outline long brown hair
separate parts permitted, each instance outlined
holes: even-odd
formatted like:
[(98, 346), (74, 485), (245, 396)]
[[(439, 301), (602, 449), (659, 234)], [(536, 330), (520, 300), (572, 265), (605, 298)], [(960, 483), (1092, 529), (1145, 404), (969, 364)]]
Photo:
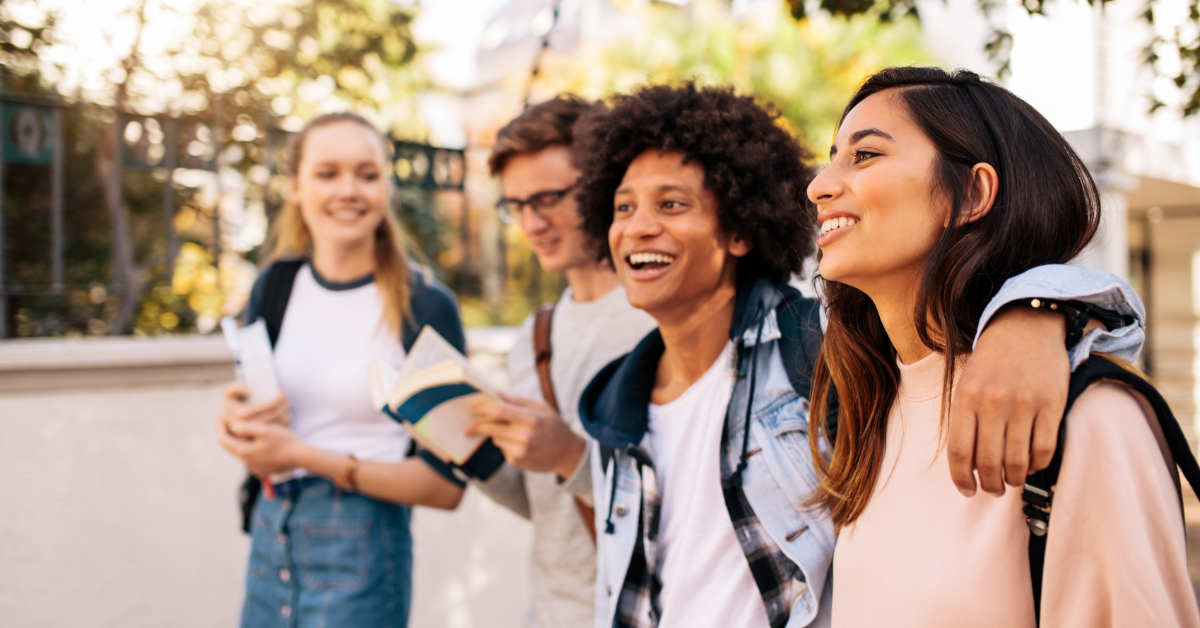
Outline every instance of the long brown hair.
[[(401, 226), (389, 204), (384, 210), (384, 217), (374, 233), (375, 281), (383, 298), (385, 319), (394, 331), (401, 334), (403, 322), (410, 314), (410, 269)], [(265, 244), (267, 252), (263, 260), (264, 266), (283, 258), (307, 257), (311, 254), (312, 236), (302, 217), (298, 204), (289, 199), (275, 219)], [(352, 122), (365, 128), (377, 138), (383, 150), (383, 157), (387, 159), (389, 144), (381, 133), (366, 119), (354, 113), (340, 112), (325, 114), (314, 118), (290, 139), (287, 149), (287, 164), (290, 177), (298, 177), (304, 153), (305, 140), (312, 129), (340, 122)], [(384, 163), (379, 166), (382, 174), (389, 170)]]
[[(848, 103), (841, 119), (868, 96), (894, 89), (894, 99), (938, 149), (932, 171), (935, 196), (950, 204), (949, 224), (925, 262), (913, 314), (919, 336), (924, 344), (945, 357), (941, 421), (946, 421), (957, 358), (969, 353), (982, 311), (1006, 280), (1040, 264), (1066, 263), (1080, 253), (1097, 231), (1100, 215), (1099, 197), (1089, 172), (1065, 139), (1034, 108), (1002, 87), (963, 69), (952, 72), (926, 67), (888, 68), (870, 77)], [(879, 476), (886, 445), (887, 418), (896, 397), (899, 380), (896, 353), (870, 297), (853, 287), (817, 278), (828, 305), (829, 324), (815, 369), (812, 402), (814, 426), (809, 437), (821, 482), (809, 503), (828, 508), (837, 528), (852, 524), (865, 508)], [(978, 163), (988, 163), (998, 172), (998, 192), (990, 213), (972, 223), (960, 219), (971, 201), (971, 169)], [(840, 405), (831, 459), (819, 455), (821, 441), (830, 437), (829, 399), (835, 390)]]

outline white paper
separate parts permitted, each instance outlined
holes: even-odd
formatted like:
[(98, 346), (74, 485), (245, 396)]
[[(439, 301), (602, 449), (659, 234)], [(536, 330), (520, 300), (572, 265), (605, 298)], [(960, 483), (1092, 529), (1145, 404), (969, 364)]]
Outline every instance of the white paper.
[(253, 323), (239, 329), (232, 318), (224, 317), (221, 322), (223, 332), (234, 357), (237, 377), (252, 392), (249, 402), (255, 404), (273, 400), (279, 394), (280, 390), (274, 366), (272, 351), (264, 320), (260, 318)]

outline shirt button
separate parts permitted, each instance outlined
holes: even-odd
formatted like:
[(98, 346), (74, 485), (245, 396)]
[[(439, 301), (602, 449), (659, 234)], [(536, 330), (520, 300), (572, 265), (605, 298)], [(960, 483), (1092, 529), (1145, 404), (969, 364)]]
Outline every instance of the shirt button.
[(285, 543), (287, 539), (285, 535), (283, 534), (277, 534), (275, 538), (275, 540), (279, 543)]
[(612, 594), (612, 590), (611, 586), (607, 586), (606, 589), (607, 594), (610, 598)]
[(628, 509), (626, 505), (622, 504), (617, 504), (614, 509), (614, 513), (619, 517), (623, 517), (628, 513)]
[(286, 617), (290, 617), (292, 610), (289, 605), (284, 605), (280, 607), (280, 612), (282, 616)]
[(287, 568), (278, 570), (278, 576), (282, 582), (286, 583), (290, 581), (290, 572)]
[(292, 504), (290, 500), (282, 500), (280, 503), (280, 507), (284, 510), (288, 510), (291, 508)]

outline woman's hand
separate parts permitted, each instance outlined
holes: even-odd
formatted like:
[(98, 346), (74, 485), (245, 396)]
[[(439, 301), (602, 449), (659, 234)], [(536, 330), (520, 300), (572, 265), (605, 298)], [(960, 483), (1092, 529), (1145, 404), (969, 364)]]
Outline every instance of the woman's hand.
[(979, 486), (991, 495), (1003, 495), (1006, 486), (1023, 487), (1027, 475), (1047, 467), (1057, 446), (1057, 433), (1066, 404), (1070, 374), (1070, 363), (1065, 343), (1065, 320), (1061, 314), (1010, 306), (995, 316), (983, 332), (959, 381), (952, 401), (947, 452), (953, 481), (963, 495), (974, 495), (976, 488), (974, 471), (978, 470)]
[(567, 479), (572, 475), (586, 451), (586, 441), (572, 430), (552, 408), (544, 403), (500, 393), (501, 402), (487, 401), (477, 402), (470, 409), (480, 418), (465, 431), (467, 436), (488, 436), (502, 450), (508, 463), (523, 470), (535, 472), (555, 472), (560, 478)]
[(227, 450), (240, 459), (249, 471), (256, 476), (263, 477), (300, 466), (306, 444), (299, 440), (289, 428), (276, 423), (266, 422), (236, 421), (226, 422), (219, 418), (216, 427), (219, 442)]
[(250, 422), (263, 422), (286, 426), (290, 425), (290, 405), (285, 395), (281, 392), (272, 400), (257, 404), (247, 403), (252, 394), (245, 385), (238, 381), (233, 381), (224, 388), (224, 403), (221, 413), (221, 417), (224, 423), (228, 424), (235, 421)]

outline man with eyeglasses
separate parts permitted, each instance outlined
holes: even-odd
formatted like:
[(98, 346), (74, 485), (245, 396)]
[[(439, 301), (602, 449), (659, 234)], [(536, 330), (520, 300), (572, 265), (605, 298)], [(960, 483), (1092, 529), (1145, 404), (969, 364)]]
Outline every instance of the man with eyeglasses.
[(531, 601), (525, 624), (538, 627), (586, 627), (594, 624), (594, 588), (596, 565), (590, 455), (591, 449), (578, 417), (578, 402), (586, 385), (607, 363), (631, 350), (656, 324), (650, 316), (630, 306), (610, 262), (599, 262), (582, 233), (574, 193), (580, 174), (572, 164), (571, 148), (574, 122), (591, 104), (573, 95), (562, 95), (528, 109), (499, 131), (489, 164), (492, 174), (501, 178), (503, 197), (496, 206), (503, 221), (521, 225), (544, 271), (564, 273), (569, 287), (543, 320), (548, 322), (548, 370), (540, 377), (534, 339), (536, 314), (525, 321), (508, 359), (511, 395), (505, 395), (502, 403), (484, 403), (472, 408), (480, 417), (470, 431), (491, 437), (509, 462), (479, 488), (497, 502), (532, 522), (534, 529), (530, 576)]

